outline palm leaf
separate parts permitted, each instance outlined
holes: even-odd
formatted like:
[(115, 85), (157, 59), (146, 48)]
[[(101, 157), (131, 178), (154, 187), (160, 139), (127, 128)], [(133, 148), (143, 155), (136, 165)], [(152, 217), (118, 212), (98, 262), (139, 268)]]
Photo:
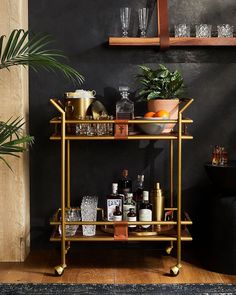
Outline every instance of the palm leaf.
[(15, 157), (19, 157), (19, 153), (26, 151), (28, 146), (32, 144), (34, 141), (34, 137), (33, 137), (29, 135), (24, 135), (23, 132), (22, 127), (24, 123), (22, 118), (17, 118), (13, 120), (11, 119), (10, 119), (6, 122), (0, 122), (0, 155), (4, 155), (0, 156), (0, 159), (4, 161), (8, 167), (12, 170), (10, 166), (4, 157), (2, 156), (6, 155), (12, 156)]
[(37, 71), (38, 68), (42, 68), (52, 72), (56, 72), (57, 71), (61, 72), (66, 79), (71, 80), (75, 84), (80, 84), (84, 82), (84, 77), (75, 69), (63, 62), (66, 58), (62, 51), (51, 49), (47, 49), (47, 46), (53, 42), (53, 41), (50, 35), (43, 35), (41, 34), (35, 35), (30, 39), (28, 41), (29, 32), (22, 30), (13, 30), (8, 39), (4, 48), (3, 44), (5, 36), (0, 36), (0, 69), (8, 69), (13, 66), (20, 65), (33, 67), (32, 68)]

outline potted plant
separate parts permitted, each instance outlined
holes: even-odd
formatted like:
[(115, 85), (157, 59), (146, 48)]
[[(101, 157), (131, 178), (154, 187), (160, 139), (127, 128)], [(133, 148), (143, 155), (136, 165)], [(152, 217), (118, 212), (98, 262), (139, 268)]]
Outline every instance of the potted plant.
[[(28, 40), (29, 32), (20, 29), (18, 30), (13, 30), (5, 43), (5, 35), (0, 36), (0, 70), (6, 69), (8, 70), (13, 66), (29, 66), (36, 71), (40, 68), (54, 72), (59, 71), (69, 80), (76, 84), (80, 85), (84, 79), (82, 75), (76, 70), (63, 62), (67, 58), (61, 51), (53, 49), (47, 49), (47, 46), (53, 41), (50, 35), (46, 35), (38, 34), (33, 36)], [(21, 118), (16, 119), (11, 119), (6, 122), (0, 122), (0, 160), (3, 160), (8, 166), (11, 169), (4, 156), (7, 155), (19, 157), (19, 153), (23, 152), (27, 149), (27, 145), (32, 144), (34, 140), (32, 136), (24, 134), (22, 127), (25, 124)]]
[[(160, 111), (164, 111), (169, 113), (169, 119), (177, 119), (178, 115), (179, 98), (183, 91), (184, 87), (183, 78), (181, 74), (176, 70), (172, 72), (166, 67), (164, 65), (160, 64), (158, 69), (152, 69), (148, 67), (140, 65), (139, 67), (143, 72), (137, 76), (142, 86), (141, 90), (138, 92), (141, 98), (147, 101), (147, 105), (148, 111), (156, 113)], [(173, 129), (174, 125), (169, 123), (163, 131), (165, 133), (169, 132)]]

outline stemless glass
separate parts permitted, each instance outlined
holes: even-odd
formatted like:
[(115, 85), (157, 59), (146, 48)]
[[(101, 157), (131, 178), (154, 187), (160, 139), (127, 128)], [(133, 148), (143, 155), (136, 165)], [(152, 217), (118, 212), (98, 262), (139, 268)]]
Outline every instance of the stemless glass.
[(120, 9), (120, 16), (122, 28), (123, 34), (122, 38), (123, 37), (127, 37), (128, 35), (128, 33), (130, 21), (131, 8), (127, 7), (123, 7), (121, 8)]
[(212, 26), (207, 24), (199, 24), (195, 26), (196, 32), (196, 37), (199, 38), (210, 38), (211, 36), (211, 32)]
[[(96, 221), (97, 217), (97, 211), (98, 197), (96, 196), (84, 196), (82, 200), (81, 207), (81, 211), (82, 221)], [(94, 236), (96, 233), (96, 225), (82, 225), (82, 231), (84, 236)]]
[(139, 22), (139, 28), (141, 32), (141, 37), (146, 37), (146, 33), (147, 29), (148, 19), (149, 9), (147, 8), (141, 8), (138, 10)]
[(223, 24), (221, 25), (217, 25), (218, 37), (224, 38), (225, 37), (233, 37), (233, 35), (234, 27), (229, 24)]
[(190, 37), (190, 25), (186, 24), (177, 24), (179, 25), (175, 25), (175, 37)]

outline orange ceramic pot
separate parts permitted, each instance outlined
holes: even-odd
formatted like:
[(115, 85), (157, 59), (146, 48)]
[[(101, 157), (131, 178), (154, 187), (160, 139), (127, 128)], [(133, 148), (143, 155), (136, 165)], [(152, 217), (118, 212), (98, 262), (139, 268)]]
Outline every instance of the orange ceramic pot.
[[(155, 112), (162, 110), (168, 111), (170, 114), (170, 118), (168, 119), (177, 119), (178, 117), (179, 103), (179, 99), (156, 99), (152, 100), (149, 100), (148, 103), (148, 111)], [(162, 132), (163, 133), (170, 133), (176, 124), (172, 123), (174, 124), (166, 124), (166, 126)]]

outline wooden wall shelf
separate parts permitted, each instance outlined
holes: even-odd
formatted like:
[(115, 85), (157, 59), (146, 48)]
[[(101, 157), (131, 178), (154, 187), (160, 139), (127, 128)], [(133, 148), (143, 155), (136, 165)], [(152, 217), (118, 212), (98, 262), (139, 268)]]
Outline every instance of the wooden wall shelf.
[[(216, 37), (206, 38), (198, 38), (194, 37), (184, 38), (179, 38), (171, 37), (170, 36), (169, 41), (170, 46), (174, 47), (185, 46), (236, 46), (236, 38), (220, 38)], [(135, 37), (130, 37), (126, 38), (120, 37), (110, 37), (109, 40), (109, 45), (112, 46), (160, 46), (160, 38), (158, 37), (139, 38)]]
[(109, 37), (109, 45), (112, 46), (155, 46), (160, 47), (160, 50), (166, 50), (170, 47), (179, 46), (236, 46), (236, 38), (219, 38), (215, 37), (207, 38), (198, 38), (194, 37), (184, 38), (175, 38), (169, 36), (169, 27), (168, 4), (168, 0), (156, 0), (157, 4), (157, 22), (158, 20), (157, 29), (158, 32), (157, 37), (145, 38), (127, 37), (129, 38), (115, 37)]

